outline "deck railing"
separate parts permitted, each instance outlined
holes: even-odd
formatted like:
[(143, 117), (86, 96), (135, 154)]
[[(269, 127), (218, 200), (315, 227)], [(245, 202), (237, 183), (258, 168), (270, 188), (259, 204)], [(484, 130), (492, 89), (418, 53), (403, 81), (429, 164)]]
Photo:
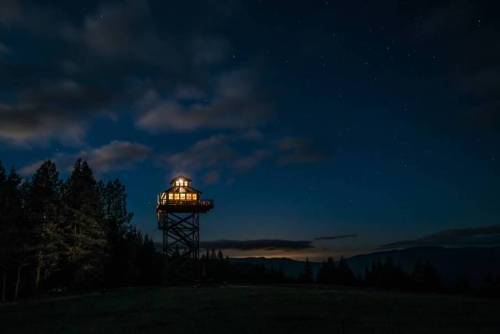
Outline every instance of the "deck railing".
[(164, 205), (173, 206), (196, 206), (209, 207), (213, 206), (213, 200), (175, 200), (161, 199), (159, 198), (157, 202), (158, 207), (159, 206), (166, 206)]

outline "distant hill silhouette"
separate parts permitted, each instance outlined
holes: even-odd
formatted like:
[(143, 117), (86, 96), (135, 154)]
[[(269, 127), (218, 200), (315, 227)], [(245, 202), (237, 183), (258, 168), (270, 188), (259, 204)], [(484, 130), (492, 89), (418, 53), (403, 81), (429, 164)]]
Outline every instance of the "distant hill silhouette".
[[(416, 247), (399, 250), (384, 251), (354, 256), (350, 258), (346, 259), (350, 267), (357, 276), (362, 276), (366, 268), (370, 268), (373, 262), (390, 258), (404, 270), (410, 272), (418, 261), (429, 263), (435, 267), (443, 280), (447, 284), (453, 284), (461, 280), (467, 279), (470, 284), (477, 287), (487, 274), (500, 275), (500, 247), (486, 247), (482, 248), (478, 247), (455, 248), (435, 247)], [(263, 265), (269, 268), (281, 269), (289, 277), (297, 278), (303, 270), (304, 266), (304, 262), (285, 258), (260, 258), (233, 258), (230, 262), (239, 263), (247, 263)], [(320, 267), (321, 263), (317, 262), (310, 262), (315, 275)]]
[(383, 260), (389, 257), (404, 270), (409, 271), (412, 269), (416, 262), (427, 262), (434, 266), (445, 283), (452, 284), (459, 280), (466, 278), (473, 286), (477, 286), (487, 274), (500, 275), (500, 247), (472, 247), (456, 248), (434, 247), (416, 247), (414, 248), (377, 252), (368, 254), (355, 256), (348, 259), (348, 262), (351, 268), (357, 275), (361, 275), (367, 267), (377, 260)]

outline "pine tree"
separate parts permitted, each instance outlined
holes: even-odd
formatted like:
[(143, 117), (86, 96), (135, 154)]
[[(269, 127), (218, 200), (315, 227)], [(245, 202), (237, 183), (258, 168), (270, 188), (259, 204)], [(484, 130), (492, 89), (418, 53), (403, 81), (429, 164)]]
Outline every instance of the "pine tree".
[(104, 217), (107, 233), (114, 237), (120, 237), (128, 228), (134, 214), (128, 212), (127, 207), (127, 197), (125, 187), (121, 181), (117, 179), (110, 181), (105, 185), (101, 183), (99, 185)]
[(0, 263), (1, 281), (0, 302), (6, 302), (7, 286), (7, 278), (8, 268), (9, 254), (11, 250), (10, 246), (8, 241), (11, 240), (12, 234), (10, 223), (6, 219), (6, 185), (7, 178), (5, 169), (3, 165), (0, 160)]
[(417, 262), (411, 274), (411, 277), (413, 288), (418, 291), (423, 291), (436, 292), (442, 289), (442, 283), (438, 273), (436, 269), (429, 263)]
[(341, 258), (337, 266), (335, 278), (335, 282), (336, 284), (345, 285), (353, 285), (355, 282), (355, 278), (353, 273), (349, 267), (346, 260), (342, 257)]
[(69, 279), (73, 281), (76, 286), (87, 286), (95, 284), (102, 280), (102, 276), (103, 266), (105, 262), (107, 244), (103, 214), (97, 183), (90, 168), (86, 162), (78, 159), (75, 164), (72, 172), (66, 183), (63, 199), (65, 206), (68, 210), (67, 219), (68, 254), (67, 258), (69, 271)]
[[(12, 298), (17, 299), (22, 286), (25, 268), (31, 263), (32, 247), (30, 240), (30, 231), (25, 221), (23, 195), (22, 191), (21, 178), (13, 168), (7, 177), (3, 167), (0, 167), (0, 263), (3, 269), (4, 274), (2, 278), (2, 299), (7, 298), (7, 289), (13, 288)], [(10, 271), (12, 273), (11, 277), (14, 277), (14, 284), (8, 285), (7, 278)]]
[(139, 245), (142, 245), (142, 236), (139, 243), (137, 234), (130, 224), (133, 214), (128, 212), (125, 187), (121, 181), (117, 179), (107, 183), (99, 182), (98, 187), (103, 215), (104, 227), (108, 244), (108, 248), (109, 256), (107, 260), (105, 274), (106, 284), (111, 285), (116, 284), (123, 285), (126, 281), (130, 282), (134, 280), (129, 273), (133, 272), (129, 265), (134, 262), (134, 258), (126, 258), (123, 254), (132, 254), (137, 255)]
[(333, 258), (329, 257), (326, 262), (324, 261), (321, 266), (319, 270), (317, 279), (318, 283), (325, 284), (333, 284), (335, 279), (336, 272), (336, 268), (335, 263), (333, 260)]
[(304, 268), (302, 273), (299, 278), (299, 282), (308, 284), (313, 282), (313, 274), (312, 267), (310, 263), (308, 258), (306, 258), (306, 260), (304, 264)]

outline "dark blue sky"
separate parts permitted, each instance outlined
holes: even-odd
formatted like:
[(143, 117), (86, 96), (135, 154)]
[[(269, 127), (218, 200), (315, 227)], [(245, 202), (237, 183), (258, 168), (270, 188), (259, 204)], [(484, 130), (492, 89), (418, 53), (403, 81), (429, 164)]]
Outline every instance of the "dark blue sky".
[(351, 254), (366, 251), (382, 245), (454, 228), (471, 228), (498, 224), (500, 173), (500, 23), (494, 1), (178, 1), (99, 1), (71, 2), (2, 0), (0, 4), (0, 158), (6, 166), (16, 166), (27, 178), (43, 159), (55, 159), (64, 176), (79, 155), (88, 160), (100, 178), (120, 178), (127, 184), (130, 208), (140, 229), (159, 239), (154, 214), (155, 194), (165, 188), (170, 178), (180, 172), (191, 176), (195, 185), (216, 201), (216, 210), (203, 218), (202, 240), (232, 239), (239, 240), (274, 239), (310, 241), (320, 237), (356, 234), (350, 237), (312, 242), (313, 248), (269, 251), (256, 249), (251, 255)]

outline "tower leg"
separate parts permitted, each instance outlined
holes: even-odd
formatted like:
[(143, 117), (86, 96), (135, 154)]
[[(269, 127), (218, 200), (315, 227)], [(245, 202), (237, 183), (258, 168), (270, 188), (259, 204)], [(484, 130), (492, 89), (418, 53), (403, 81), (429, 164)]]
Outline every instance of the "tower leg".
[(160, 227), (163, 231), (163, 251), (166, 256), (168, 280), (179, 283), (198, 280), (199, 276), (199, 213), (180, 214), (176, 213), (164, 213), (159, 216), (159, 223)]

